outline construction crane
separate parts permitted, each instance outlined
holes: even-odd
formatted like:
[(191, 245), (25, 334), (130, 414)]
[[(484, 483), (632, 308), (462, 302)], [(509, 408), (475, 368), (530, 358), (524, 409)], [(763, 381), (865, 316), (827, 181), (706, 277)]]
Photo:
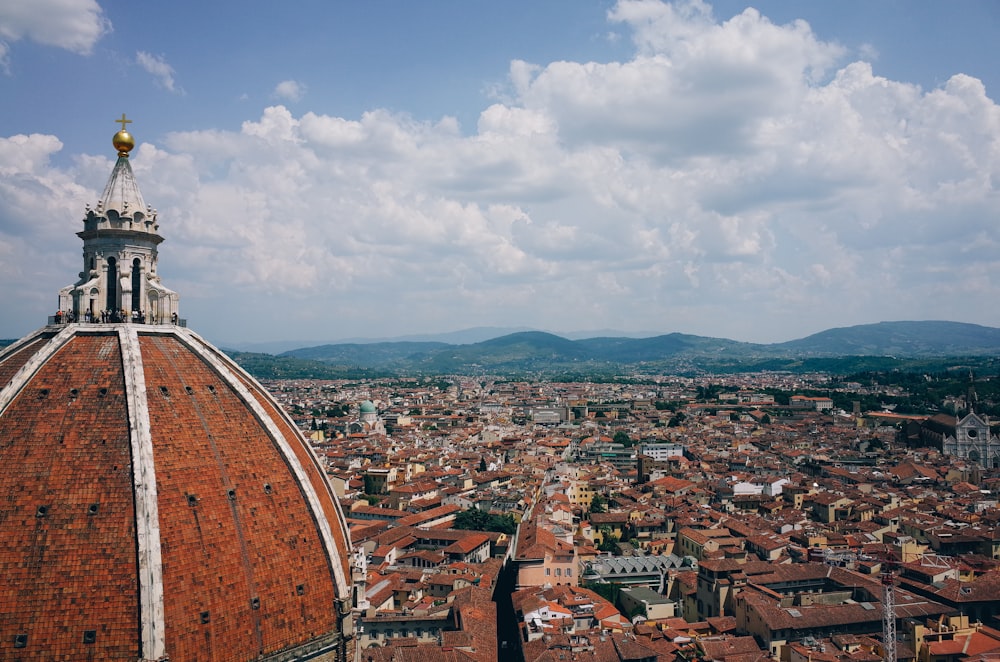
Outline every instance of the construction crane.
[(883, 661), (888, 662), (897, 662), (896, 643), (896, 622), (895, 593), (894, 589), (896, 562), (892, 555), (888, 554), (882, 559), (881, 570), (882, 599), (883, 613)]

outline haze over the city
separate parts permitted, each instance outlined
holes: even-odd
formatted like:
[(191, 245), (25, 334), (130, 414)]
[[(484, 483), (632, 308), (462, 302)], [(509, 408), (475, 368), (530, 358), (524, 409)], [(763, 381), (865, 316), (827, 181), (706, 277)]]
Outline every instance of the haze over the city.
[(159, 212), (162, 283), (181, 294), (182, 312), (192, 328), (217, 343), (403, 336), (488, 326), (568, 331), (681, 332), (759, 342), (785, 341), (832, 327), (902, 319), (940, 319), (999, 326), (1000, 110), (997, 105), (1000, 8), (995, 2), (661, 2), (657, 0), (331, 3), (197, 2), (137, 3), (124, 0), (34, 0), (0, 5), (0, 338), (21, 337), (54, 313), (57, 290), (79, 279), (83, 206), (96, 203), (114, 163), (115, 119), (126, 113), (138, 145), (129, 158), (146, 201)]

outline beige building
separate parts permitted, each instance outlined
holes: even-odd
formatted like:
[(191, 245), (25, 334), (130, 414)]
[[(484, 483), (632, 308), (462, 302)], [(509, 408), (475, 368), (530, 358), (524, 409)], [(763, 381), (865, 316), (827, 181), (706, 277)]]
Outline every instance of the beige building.
[(735, 536), (726, 528), (710, 529), (697, 529), (685, 526), (678, 531), (675, 552), (681, 556), (692, 556), (700, 561), (706, 558), (717, 555), (722, 549), (742, 549), (743, 540)]
[(576, 548), (569, 534), (561, 538), (552, 532), (532, 524), (522, 524), (519, 545), (514, 558), (517, 569), (517, 589), (534, 586), (578, 585), (578, 561)]
[(648, 588), (642, 587), (622, 587), (617, 598), (623, 614), (633, 620), (639, 616), (647, 620), (655, 620), (673, 618), (676, 614), (676, 603)]

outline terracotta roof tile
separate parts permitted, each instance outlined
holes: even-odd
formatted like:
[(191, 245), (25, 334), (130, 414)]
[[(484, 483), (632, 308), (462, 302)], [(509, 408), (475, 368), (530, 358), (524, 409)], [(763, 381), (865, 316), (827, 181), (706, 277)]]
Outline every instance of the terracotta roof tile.
[[(0, 393), (11, 402), (0, 414), (0, 494), (8, 495), (0, 520), (0, 658), (37, 659), (141, 659), (140, 604), (150, 601), (139, 590), (158, 578), (162, 581), (164, 649), (173, 659), (219, 658), (250, 659), (317, 641), (328, 641), (338, 627), (335, 611), (337, 571), (346, 577), (349, 545), (343, 519), (323, 471), (294, 426), (259, 385), (195, 335), (140, 331), (138, 336), (119, 335), (119, 327), (87, 327), (51, 352), (50, 334), (0, 357), (0, 375), (20, 374), (16, 383), (7, 378)], [(156, 518), (142, 530), (157, 535), (162, 568), (139, 579), (137, 510), (134, 463), (150, 461), (133, 455), (139, 417), (148, 415), (148, 447), (155, 475)], [(125, 374), (124, 342), (142, 358), (141, 385)], [(34, 352), (48, 356), (31, 376), (18, 372)], [(280, 437), (299, 464), (297, 470), (276, 441)], [(14, 656), (15, 634), (27, 637)], [(305, 484), (311, 486), (313, 497), (305, 498)]]

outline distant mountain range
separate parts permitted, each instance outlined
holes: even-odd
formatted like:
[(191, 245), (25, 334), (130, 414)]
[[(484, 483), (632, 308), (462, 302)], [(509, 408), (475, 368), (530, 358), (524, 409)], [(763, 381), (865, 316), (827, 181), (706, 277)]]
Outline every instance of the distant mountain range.
[[(456, 345), (476, 343), (515, 333), (536, 330), (526, 327), (475, 327), (452, 332), (417, 334), (380, 338), (363, 337), (339, 339), (333, 342), (310, 341), (278, 341), (250, 343), (246, 342), (222, 342), (221, 346), (244, 352), (259, 352), (275, 354), (290, 352), (296, 349), (324, 344), (363, 344), (368, 345), (382, 343), (409, 342), (437, 342)], [(632, 333), (609, 329), (587, 331), (559, 332), (555, 334), (570, 339), (584, 339), (598, 337), (622, 337), (639, 338), (659, 335), (654, 332)]]
[(624, 372), (688, 374), (686, 373), (773, 370), (848, 372), (898, 367), (903, 363), (937, 369), (954, 364), (946, 358), (976, 358), (978, 364), (1000, 357), (1000, 329), (965, 323), (938, 321), (886, 322), (827, 330), (798, 340), (772, 344), (759, 344), (676, 333), (646, 338), (596, 337), (572, 340), (547, 332), (521, 331), (466, 344), (421, 340), (330, 344), (292, 350), (278, 355), (277, 359), (319, 362), (331, 368), (389, 374), (424, 374), (577, 375), (613, 374)]
[[(258, 378), (346, 378), (457, 374), (489, 374), (516, 377), (595, 377), (628, 374), (686, 374), (770, 371), (853, 373), (868, 370), (940, 371), (960, 367), (995, 373), (1000, 369), (1000, 329), (972, 324), (941, 321), (897, 321), (830, 329), (796, 340), (769, 345), (676, 333), (643, 338), (602, 336), (572, 339), (546, 332), (481, 327), (437, 336), (411, 336), (404, 340), (335, 343), (290, 350), (277, 355), (226, 349), (237, 361)], [(15, 341), (0, 339), (0, 348)]]

